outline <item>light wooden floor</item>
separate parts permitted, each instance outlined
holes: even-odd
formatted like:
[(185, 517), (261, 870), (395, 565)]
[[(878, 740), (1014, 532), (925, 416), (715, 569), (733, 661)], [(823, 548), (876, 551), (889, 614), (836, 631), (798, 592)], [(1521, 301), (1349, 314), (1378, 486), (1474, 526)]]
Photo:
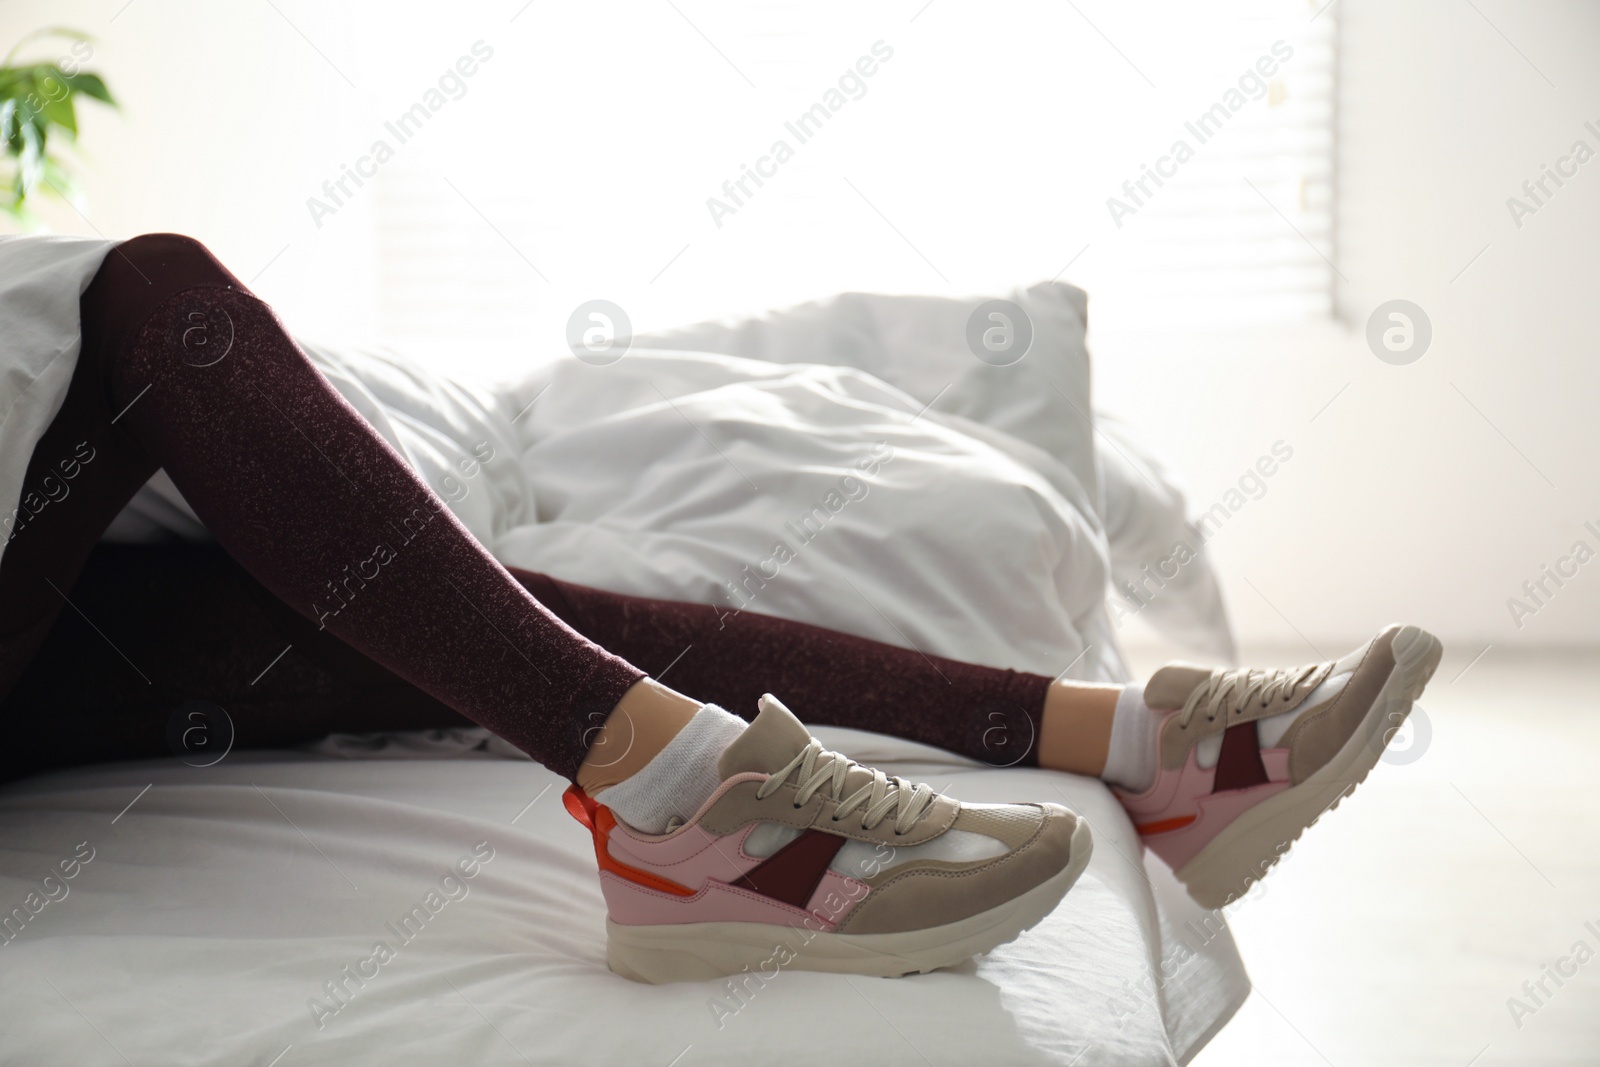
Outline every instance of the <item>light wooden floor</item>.
[[(1255, 1065), (1333, 1067), (1469, 1067), (1600, 1064), (1600, 650), (1521, 655), (1494, 648), (1469, 668), (1472, 649), (1450, 649), (1421, 704), (1432, 731), (1424, 746), (1406, 749), (1410, 762), (1382, 762), (1357, 792), (1306, 834), (1254, 897), (1231, 909), (1230, 920), (1256, 990), (1230, 1025), (1194, 1061), (1197, 1067)], [(1580, 943), (1594, 956), (1560, 987), (1547, 977), (1540, 1007), (1521, 989)], [(1315, 659), (1304, 648), (1252, 653), (1246, 662), (1276, 664)], [(1506, 1002), (1517, 996), (1537, 1010), (1515, 1022)]]

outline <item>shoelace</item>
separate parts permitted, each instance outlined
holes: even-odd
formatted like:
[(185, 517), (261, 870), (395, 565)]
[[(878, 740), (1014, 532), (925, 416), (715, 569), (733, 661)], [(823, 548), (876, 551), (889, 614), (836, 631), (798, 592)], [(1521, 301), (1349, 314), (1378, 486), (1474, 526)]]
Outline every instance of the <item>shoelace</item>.
[[(865, 767), (842, 755), (825, 749), (819, 740), (814, 738), (784, 768), (770, 777), (756, 792), (757, 799), (764, 799), (782, 785), (798, 767), (800, 772), (795, 807), (801, 807), (826, 784), (832, 782), (828, 794), (837, 804), (832, 820), (837, 822), (857, 807), (865, 805), (862, 815), (862, 829), (873, 829), (892, 807), (896, 807), (895, 832), (897, 836), (908, 832), (938, 794), (925, 784), (909, 782), (897, 776), (892, 778), (879, 769)], [(855, 766), (870, 771), (874, 778), (848, 797), (841, 798), (847, 774)], [(820, 756), (829, 756), (829, 762), (818, 768), (816, 764)]]
[(1254, 698), (1264, 709), (1276, 698), (1287, 702), (1298, 694), (1311, 691), (1330, 674), (1336, 664), (1330, 661), (1306, 666), (1263, 670), (1247, 668), (1214, 672), (1208, 680), (1193, 691), (1186, 702), (1179, 717), (1179, 728), (1186, 727), (1197, 710), (1204, 707), (1207, 721), (1214, 721), (1218, 713), (1242, 712)]

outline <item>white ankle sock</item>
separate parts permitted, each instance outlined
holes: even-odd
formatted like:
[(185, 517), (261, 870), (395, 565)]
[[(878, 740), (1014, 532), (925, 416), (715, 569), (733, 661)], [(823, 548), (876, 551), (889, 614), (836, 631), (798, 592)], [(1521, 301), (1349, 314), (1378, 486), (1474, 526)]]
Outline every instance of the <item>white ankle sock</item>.
[(597, 792), (593, 799), (607, 806), (625, 824), (644, 833), (665, 833), (674, 817), (687, 822), (721, 784), (717, 763), (723, 751), (746, 729), (746, 722), (715, 705), (705, 704), (674, 738), (640, 770), (622, 782)]
[(1122, 690), (1115, 708), (1108, 754), (1101, 779), (1140, 793), (1149, 788), (1156, 779), (1158, 768), (1157, 733), (1164, 716), (1146, 706), (1143, 699), (1144, 685), (1128, 685)]

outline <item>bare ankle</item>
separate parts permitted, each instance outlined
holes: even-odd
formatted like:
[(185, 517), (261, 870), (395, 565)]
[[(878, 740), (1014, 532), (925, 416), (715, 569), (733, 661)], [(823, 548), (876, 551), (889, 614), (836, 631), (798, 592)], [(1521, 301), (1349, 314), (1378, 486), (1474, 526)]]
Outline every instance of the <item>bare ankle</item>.
[(1103, 771), (1110, 746), (1113, 720), (1121, 687), (1112, 685), (1098, 685), (1058, 680), (1049, 687), (1042, 710), (1038, 750), (1039, 766), (1096, 777)]
[(627, 691), (590, 742), (587, 756), (577, 771), (576, 784), (590, 795), (627, 779), (643, 767), (672, 740), (702, 707), (702, 703), (677, 692), (647, 677), (638, 682)]

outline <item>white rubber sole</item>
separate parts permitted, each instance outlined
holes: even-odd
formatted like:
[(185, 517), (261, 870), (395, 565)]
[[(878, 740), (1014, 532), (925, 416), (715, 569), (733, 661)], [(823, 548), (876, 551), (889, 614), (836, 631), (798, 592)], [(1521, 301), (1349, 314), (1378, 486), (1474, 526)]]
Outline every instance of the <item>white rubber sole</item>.
[(1240, 816), (1175, 874), (1196, 900), (1207, 908), (1219, 908), (1243, 896), (1254, 882), (1259, 881), (1323, 813), (1334, 808), (1366, 778), (1435, 671), (1443, 653), (1439, 640), (1416, 626), (1405, 626), (1396, 634), (1392, 646), (1396, 664), (1361, 724), (1333, 759), (1299, 785), (1273, 796)]
[(1052, 912), (1084, 871), (1092, 853), (1092, 836), (1088, 823), (1080, 818), (1071, 840), (1071, 862), (1057, 875), (1006, 903), (954, 923), (910, 932), (853, 935), (759, 923), (735, 922), (640, 926), (626, 926), (607, 921), (608, 963), (613, 973), (646, 983), (705, 980), (747, 973), (765, 982), (786, 969), (887, 977), (926, 972), (952, 965), (1011, 941)]

